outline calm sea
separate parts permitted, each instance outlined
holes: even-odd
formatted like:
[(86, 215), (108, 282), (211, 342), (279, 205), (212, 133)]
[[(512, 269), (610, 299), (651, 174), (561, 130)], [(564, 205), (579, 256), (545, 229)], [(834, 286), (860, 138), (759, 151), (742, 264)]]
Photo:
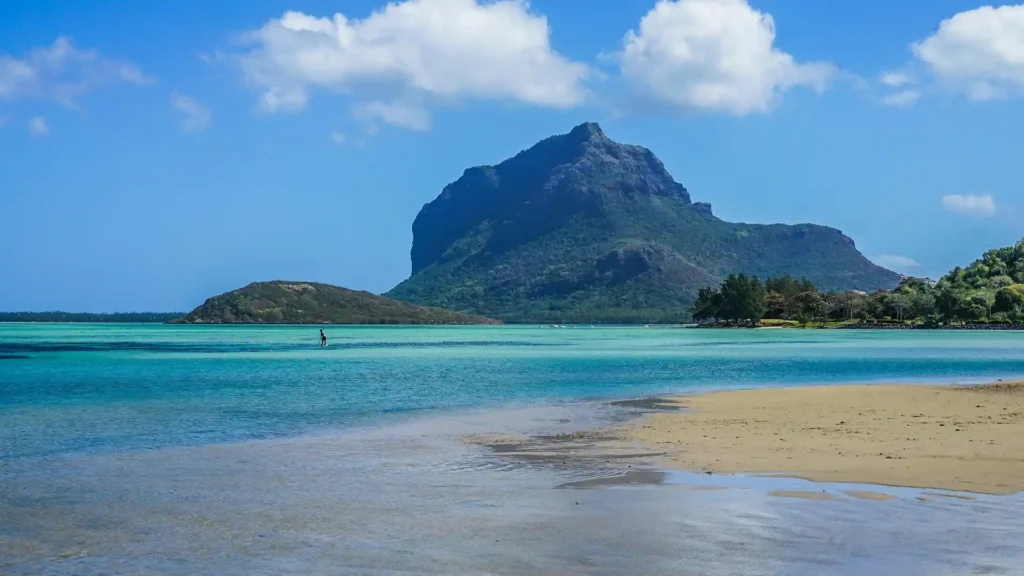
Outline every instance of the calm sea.
[(566, 485), (623, 474), (601, 462), (566, 462), (554, 457), (515, 460), (459, 440), (467, 433), (545, 433), (595, 427), (624, 416), (604, 400), (736, 387), (878, 382), (980, 381), (1024, 376), (1024, 333), (909, 332), (509, 327), (326, 327), (329, 347), (318, 347), (319, 327), (0, 324), (0, 573), (9, 575), (154, 574), (167, 575), (600, 575), (794, 575), (1023, 574), (1024, 567), (1024, 497), (965, 499), (922, 495), (921, 491), (872, 487), (898, 496), (889, 502), (789, 500), (771, 496), (772, 489), (821, 491), (822, 486), (799, 480), (671, 474), (641, 476), (641, 484), (569, 490)]

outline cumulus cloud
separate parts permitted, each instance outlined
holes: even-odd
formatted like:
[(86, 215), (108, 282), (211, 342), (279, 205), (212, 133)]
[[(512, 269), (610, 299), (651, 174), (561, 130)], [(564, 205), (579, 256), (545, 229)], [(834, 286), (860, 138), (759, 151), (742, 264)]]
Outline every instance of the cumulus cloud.
[(570, 60), (551, 48), (549, 27), (545, 17), (531, 13), (526, 0), (411, 0), (391, 3), (364, 19), (351, 19), (339, 13), (327, 19), (290, 11), (246, 36), (252, 48), (238, 57), (246, 81), (260, 93), (260, 107), (267, 112), (303, 110), (315, 90), (351, 94), (354, 113), (409, 128), (422, 129), (430, 125), (428, 107), (469, 98), (503, 100), (563, 109), (580, 104), (588, 94), (584, 84), (591, 72), (588, 66)]
[(333, 131), (329, 133), (329, 137), (332, 142), (337, 145), (343, 145), (347, 140), (347, 136), (343, 132), (337, 131)]
[(209, 127), (212, 122), (212, 112), (198, 101), (191, 97), (175, 91), (171, 95), (171, 105), (184, 115), (181, 124), (182, 129), (187, 132), (200, 132)]
[(48, 124), (45, 118), (40, 116), (36, 116), (29, 119), (28, 128), (30, 136), (37, 137), (47, 136), (50, 132)]
[(940, 81), (966, 94), (970, 99), (979, 101), (1024, 94), (1024, 4), (998, 7), (986, 6), (959, 13), (941, 23), (934, 34), (911, 46), (913, 53)]
[(36, 98), (53, 100), (68, 106), (74, 106), (78, 98), (91, 91), (116, 83), (145, 84), (153, 81), (134, 65), (105, 58), (96, 50), (76, 48), (70, 38), (59, 36), (52, 45), (29, 50), (24, 56), (19, 58), (11, 55), (0, 55), (0, 99), (29, 99)]
[(996, 204), (991, 194), (975, 195), (971, 195), (949, 194), (942, 197), (942, 204), (947, 210), (952, 212), (985, 217), (989, 217), (995, 215), (996, 211)]
[(740, 115), (768, 112), (783, 93), (796, 86), (808, 86), (822, 92), (835, 69), (827, 63), (797, 63), (792, 56), (774, 46), (776, 34), (773, 16), (753, 9), (746, 0), (661, 0), (641, 19), (638, 29), (627, 32), (619, 58), (621, 71), (628, 83), (647, 100), (684, 110), (717, 111)]
[(904, 271), (920, 267), (920, 264), (912, 258), (900, 255), (889, 254), (875, 256), (872, 261), (879, 265), (892, 270), (899, 271)]

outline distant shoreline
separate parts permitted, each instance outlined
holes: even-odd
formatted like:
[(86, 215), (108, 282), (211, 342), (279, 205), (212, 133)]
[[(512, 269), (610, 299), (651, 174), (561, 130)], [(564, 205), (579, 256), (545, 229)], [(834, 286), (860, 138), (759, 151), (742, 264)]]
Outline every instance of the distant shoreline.
[(876, 323), (820, 324), (777, 323), (753, 325), (715, 323), (697, 324), (674, 323), (666, 324), (642, 323), (622, 323), (604, 324), (598, 323), (560, 324), (530, 323), (478, 324), (422, 324), (366, 323), (351, 324), (337, 323), (272, 323), (242, 322), (226, 323), (153, 321), (107, 320), (0, 320), (0, 325), (14, 324), (51, 325), (96, 324), (156, 325), (225, 327), (280, 326), (309, 327), (431, 327), (503, 326), (520, 327), (531, 327), (555, 329), (621, 328), (672, 329), (780, 330), (826, 330), (947, 331), (1024, 331), (1024, 324), (973, 324), (928, 326), (915, 324)]
[(0, 312), (0, 323), (99, 323), (154, 324), (165, 323), (184, 316), (185, 312), (130, 312), (96, 313), (56, 311), (33, 312), (19, 311), (21, 312)]
[(810, 323), (802, 325), (794, 321), (769, 322), (756, 325), (709, 323), (691, 326), (689, 327), (705, 329), (800, 329), (823, 330), (912, 330), (935, 331), (1024, 331), (1024, 323), (979, 323), (931, 325), (889, 322), (865, 323), (860, 322), (848, 323)]

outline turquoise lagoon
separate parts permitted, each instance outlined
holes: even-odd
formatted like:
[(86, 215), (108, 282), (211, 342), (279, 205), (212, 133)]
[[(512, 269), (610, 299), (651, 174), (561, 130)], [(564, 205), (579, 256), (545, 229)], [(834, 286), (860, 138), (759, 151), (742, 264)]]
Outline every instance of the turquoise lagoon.
[[(0, 325), (0, 573), (14, 575), (420, 575), (738, 575), (750, 576), (1024, 574), (1024, 497), (978, 497), (972, 500), (929, 495), (910, 489), (827, 485), (789, 479), (660, 472), (639, 463), (632, 473), (598, 459), (515, 458), (459, 440), (467, 433), (548, 433), (600, 426), (636, 414), (606, 400), (729, 388), (862, 382), (971, 382), (1024, 376), (1024, 334), (1007, 332), (891, 332), (792, 330), (701, 330), (630, 327), (476, 327), (470, 328), (326, 327), (330, 346), (318, 347), (318, 326)], [(772, 490), (829, 491), (840, 499), (827, 502), (774, 498)], [(891, 492), (898, 498), (884, 503), (844, 497), (844, 488)]]
[(329, 347), (318, 347), (318, 327), (37, 324), (0, 324), (0, 458), (15, 459), (98, 451), (117, 451), (276, 437), (393, 421), (397, 418), (439, 411), (633, 397), (737, 387), (873, 382), (976, 381), (1024, 375), (1024, 332), (937, 332), (782, 330), (707, 330), (630, 327), (573, 328), (523, 327), (327, 327)]

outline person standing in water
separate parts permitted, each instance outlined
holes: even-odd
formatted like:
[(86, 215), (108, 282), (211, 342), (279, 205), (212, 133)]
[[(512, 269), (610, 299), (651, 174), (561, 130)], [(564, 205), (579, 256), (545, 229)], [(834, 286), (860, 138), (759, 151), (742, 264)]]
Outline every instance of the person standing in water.
[(325, 334), (323, 329), (320, 329), (320, 345), (323, 346), (327, 346), (327, 338)]

